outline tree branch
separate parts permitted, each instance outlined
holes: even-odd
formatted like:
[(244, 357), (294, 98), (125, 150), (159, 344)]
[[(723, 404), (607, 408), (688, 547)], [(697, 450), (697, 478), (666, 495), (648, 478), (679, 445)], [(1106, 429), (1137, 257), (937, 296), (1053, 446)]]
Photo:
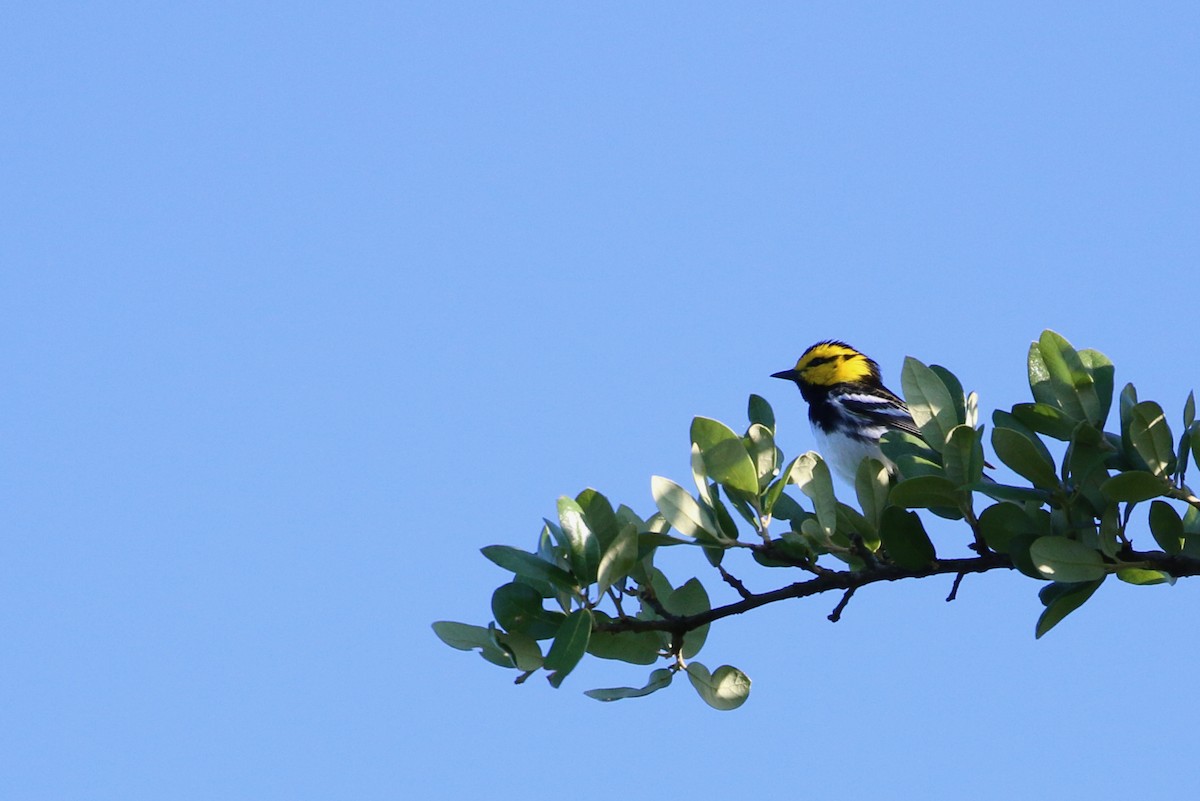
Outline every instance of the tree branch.
[[(828, 570), (813, 578), (764, 593), (749, 593), (739, 601), (694, 615), (665, 617), (653, 620), (630, 618), (618, 619), (598, 624), (595, 630), (615, 633), (661, 631), (679, 635), (724, 618), (744, 613), (768, 604), (790, 599), (804, 598), (830, 591), (848, 592), (835, 612), (839, 613), (855, 589), (875, 583), (908, 579), (917, 579), (946, 574), (958, 574), (959, 582), (962, 576), (999, 569), (1013, 569), (1013, 563), (1007, 555), (990, 552), (976, 557), (938, 560), (920, 569), (903, 568), (893, 564), (880, 563), (870, 569), (836, 571)], [(1177, 578), (1200, 575), (1200, 559), (1179, 554), (1167, 554), (1161, 551), (1139, 552), (1122, 553), (1120, 561), (1113, 563), (1112, 570), (1127, 566), (1136, 566), (1163, 571)], [(650, 602), (657, 613), (665, 612), (661, 605)]]

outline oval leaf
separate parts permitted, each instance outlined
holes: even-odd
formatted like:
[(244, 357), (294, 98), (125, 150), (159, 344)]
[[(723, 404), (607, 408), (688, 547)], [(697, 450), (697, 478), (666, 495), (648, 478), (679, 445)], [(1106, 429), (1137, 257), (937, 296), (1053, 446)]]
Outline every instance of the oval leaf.
[[(711, 607), (710, 600), (702, 583), (696, 578), (691, 578), (664, 598), (661, 599), (664, 607), (672, 614), (682, 617), (689, 617), (709, 611)], [(681, 655), (686, 659), (696, 655), (702, 649), (710, 627), (706, 624), (688, 632), (685, 636)]]
[(571, 574), (535, 555), (510, 546), (502, 545), (491, 545), (480, 549), (484, 556), (499, 566), (518, 575), (537, 580), (549, 582), (558, 588), (569, 592), (577, 589), (577, 581)]
[(1164, 501), (1156, 500), (1151, 504), (1149, 515), (1149, 523), (1152, 535), (1161, 548), (1168, 554), (1178, 554), (1183, 550), (1185, 533), (1182, 519), (1173, 507)]
[(579, 503), (571, 498), (563, 496), (558, 499), (557, 510), (562, 529), (568, 542), (569, 558), (573, 572), (587, 584), (594, 583), (601, 555), (601, 549), (599, 540), (585, 520), (583, 510)]
[(803, 493), (813, 501), (814, 507), (818, 522), (827, 536), (831, 536), (836, 532), (837, 516), (837, 503), (828, 466), (820, 455), (810, 450), (795, 461), (788, 478), (799, 487)]
[(1112, 501), (1135, 503), (1162, 496), (1169, 489), (1163, 480), (1145, 471), (1131, 470), (1112, 477), (1103, 482), (1100, 488), (1102, 493)]
[(682, 534), (704, 540), (716, 540), (718, 527), (707, 510), (703, 509), (695, 499), (676, 483), (661, 476), (653, 476), (651, 480), (652, 495), (659, 510), (668, 523)]
[(1057, 536), (1043, 536), (1034, 541), (1030, 547), (1030, 556), (1038, 573), (1045, 579), (1067, 583), (1087, 582), (1101, 579), (1107, 574), (1101, 554), (1097, 551), (1087, 547), (1076, 541)]
[(889, 506), (883, 512), (880, 531), (883, 546), (890, 560), (905, 569), (918, 570), (928, 566), (936, 557), (934, 548), (917, 514), (895, 506)]
[(1048, 460), (1043, 448), (1038, 448), (1031, 439), (1019, 431), (997, 425), (992, 431), (991, 438), (993, 448), (998, 458), (1014, 471), (1031, 482), (1035, 487), (1051, 490), (1057, 488), (1059, 483), (1053, 462)]
[(959, 419), (958, 410), (962, 403), (961, 398), (957, 403), (950, 390), (936, 372), (913, 357), (905, 357), (901, 375), (902, 385), (909, 410), (925, 441), (935, 450), (940, 452), (951, 429), (966, 421)]
[(1158, 476), (1166, 476), (1173, 472), (1175, 463), (1172, 434), (1161, 406), (1153, 401), (1145, 401), (1135, 405), (1130, 415), (1129, 436), (1132, 447), (1146, 464), (1151, 472)]
[(619, 582), (631, 571), (637, 562), (639, 547), (638, 529), (632, 524), (625, 524), (600, 560), (597, 582), (599, 595), (603, 595), (610, 586)]
[(723, 665), (710, 674), (705, 666), (696, 661), (687, 666), (689, 680), (700, 696), (707, 704), (717, 710), (728, 711), (740, 707), (746, 700), (750, 691), (751, 681), (743, 672), (729, 665)]
[(578, 663), (586, 652), (592, 625), (592, 615), (588, 609), (579, 609), (568, 615), (559, 628), (555, 636), (554, 641), (544, 661), (544, 667), (552, 673), (547, 677), (552, 686), (557, 688)]
[(947, 439), (943, 452), (943, 469), (946, 476), (954, 485), (960, 487), (981, 481), (984, 467), (984, 458), (981, 437), (981, 432), (964, 423), (952, 429)]
[(691, 427), (691, 441), (700, 448), (707, 474), (718, 483), (751, 496), (756, 496), (758, 491), (758, 476), (753, 462), (741, 438), (724, 424), (710, 418), (695, 417)]
[(953, 482), (941, 476), (929, 475), (905, 479), (892, 488), (889, 500), (893, 505), (906, 508), (924, 508), (941, 507), (958, 508), (961, 501), (961, 496)]
[(1102, 582), (1103, 578), (1081, 584), (1067, 585), (1062, 591), (1054, 593), (1038, 621), (1035, 630), (1035, 637), (1039, 638), (1055, 626), (1059, 622), (1089, 599)]

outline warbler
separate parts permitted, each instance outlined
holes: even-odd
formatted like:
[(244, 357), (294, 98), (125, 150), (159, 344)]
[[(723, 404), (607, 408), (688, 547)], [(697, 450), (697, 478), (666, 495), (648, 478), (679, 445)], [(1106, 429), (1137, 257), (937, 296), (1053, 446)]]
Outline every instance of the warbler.
[(841, 341), (827, 340), (813, 345), (805, 351), (792, 369), (774, 373), (772, 377), (794, 381), (809, 406), (809, 418), (819, 451), (841, 476), (853, 486), (859, 464), (866, 457), (878, 458), (894, 475), (896, 466), (882, 454), (879, 443), (884, 433), (890, 430), (904, 431), (919, 437), (920, 433), (904, 401), (883, 385), (878, 364), (860, 351)]

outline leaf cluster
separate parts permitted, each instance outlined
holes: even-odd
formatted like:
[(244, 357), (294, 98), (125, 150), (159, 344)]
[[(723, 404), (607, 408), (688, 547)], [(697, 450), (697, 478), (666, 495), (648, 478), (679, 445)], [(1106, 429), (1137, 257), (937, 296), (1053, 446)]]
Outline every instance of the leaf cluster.
[[(492, 620), (486, 627), (445, 621), (434, 623), (434, 631), (448, 646), (479, 652), (488, 662), (518, 671), (518, 684), (540, 670), (558, 687), (586, 655), (641, 665), (660, 664), (641, 686), (589, 690), (588, 696), (604, 701), (644, 696), (666, 687), (682, 671), (701, 699), (718, 710), (736, 709), (749, 697), (750, 679), (730, 664), (711, 670), (696, 660), (713, 622), (779, 600), (841, 589), (845, 594), (830, 618), (836, 620), (856, 588), (872, 582), (1009, 568), (1041, 583), (1042, 613), (1034, 630), (1038, 638), (1089, 599), (1109, 576), (1137, 585), (1173, 583), (1178, 576), (1200, 574), (1200, 502), (1184, 482), (1190, 458), (1200, 464), (1200, 430), (1192, 394), (1184, 405), (1181, 436), (1176, 441), (1159, 404), (1139, 400), (1132, 384), (1119, 392), (1115, 430), (1106, 430), (1114, 399), (1114, 365), (1097, 350), (1079, 350), (1050, 330), (1029, 347), (1027, 364), (1032, 401), (993, 413), (990, 437), (978, 420), (978, 401), (948, 369), (907, 358), (900, 379), (919, 437), (893, 430), (882, 438), (882, 459), (864, 459), (857, 472), (852, 505), (837, 497), (828, 465), (813, 451), (787, 461), (776, 443), (775, 413), (762, 397), (750, 396), (747, 427), (740, 434), (717, 420), (697, 416), (690, 427), (692, 490), (662, 476), (651, 478), (655, 511), (646, 518), (592, 489), (558, 500), (555, 519), (545, 519), (533, 550), (495, 544), (482, 549), (484, 556), (512, 575), (492, 595)], [(673, 585), (654, 561), (662, 547), (698, 548), (716, 573), (742, 600), (715, 609), (699, 576)], [(810, 578), (771, 592), (754, 594), (723, 565), (728, 554), (741, 550), (763, 567), (797, 571)], [(963, 523), (973, 559), (940, 560), (919, 511)], [(1135, 509), (1148, 502), (1146, 522), (1158, 550), (1136, 551), (1131, 526)], [(985, 455), (985, 438), (995, 458), (1020, 480), (1002, 484)]]

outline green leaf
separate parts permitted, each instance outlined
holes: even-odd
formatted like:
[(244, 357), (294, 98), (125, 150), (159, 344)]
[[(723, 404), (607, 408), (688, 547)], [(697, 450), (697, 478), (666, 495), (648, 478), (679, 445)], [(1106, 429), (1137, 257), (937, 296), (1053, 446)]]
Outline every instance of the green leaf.
[(953, 428), (948, 437), (943, 452), (944, 471), (947, 479), (954, 485), (959, 487), (975, 483), (981, 480), (984, 467), (984, 458), (980, 432), (970, 426), (963, 424)]
[[(697, 578), (691, 578), (661, 601), (668, 612), (681, 617), (689, 617), (709, 611), (711, 606), (706, 590)], [(706, 639), (710, 626), (706, 624), (685, 634), (682, 658), (689, 659), (700, 651)]]
[(469, 651), (477, 649), (481, 656), (490, 663), (506, 668), (515, 667), (515, 661), (510, 654), (500, 647), (494, 636), (494, 629), (448, 621), (437, 621), (432, 626), (435, 634), (446, 644), (459, 650)]
[(1129, 427), (1131, 422), (1133, 409), (1137, 404), (1137, 391), (1132, 383), (1128, 383), (1123, 389), (1119, 398), (1119, 412), (1121, 424), (1121, 430), (1122, 450), (1127, 453), (1132, 452), (1132, 446), (1129, 436)]
[(860, 464), (857, 471), (855, 485), (857, 498), (863, 514), (870, 523), (878, 530), (880, 523), (882, 511), (886, 507), (889, 493), (889, 476), (887, 468), (878, 459), (866, 458)]
[(575, 499), (582, 510), (585, 522), (598, 539), (601, 551), (608, 549), (619, 533), (620, 524), (610, 502), (603, 494), (592, 488), (587, 488), (578, 494)]
[(964, 421), (959, 419), (958, 410), (962, 406), (961, 394), (957, 403), (949, 389), (936, 372), (913, 357), (906, 357), (901, 375), (902, 385), (909, 410), (925, 441), (936, 451), (940, 452), (951, 429)]
[(1194, 395), (1194, 391), (1190, 391), (1185, 403), (1183, 414), (1183, 420), (1184, 428), (1190, 428), (1195, 420), (1196, 408), (1196, 404)]
[(895, 465), (900, 476), (910, 478), (922, 475), (943, 475), (940, 463), (940, 455), (931, 448), (923, 439), (898, 430), (891, 430), (884, 433), (880, 445), (883, 455)]
[(781, 520), (794, 521), (801, 519), (810, 514), (803, 509), (798, 502), (785, 493), (781, 493), (772, 506), (772, 512), (773, 516)]
[(1131, 470), (1116, 475), (1106, 480), (1101, 486), (1102, 493), (1112, 501), (1135, 503), (1162, 496), (1168, 489), (1166, 482), (1148, 472), (1135, 470)]
[(1040, 441), (1032, 440), (1024, 434), (1011, 428), (1002, 427), (998, 424), (992, 431), (991, 438), (993, 448), (998, 458), (1014, 471), (1041, 489), (1054, 490), (1058, 488), (1059, 482), (1052, 459), (1048, 459), (1043, 446), (1039, 448)]
[(1139, 568), (1117, 569), (1116, 576), (1120, 580), (1133, 585), (1146, 586), (1162, 584), (1173, 584), (1175, 580), (1173, 576), (1161, 571)]
[(1099, 546), (1102, 553), (1109, 558), (1114, 558), (1122, 548), (1119, 507), (1115, 502), (1106, 506), (1101, 513), (1098, 534)]
[(480, 549), (484, 556), (497, 565), (518, 575), (537, 580), (549, 582), (561, 590), (572, 592), (578, 589), (578, 583), (571, 574), (533, 554), (505, 545), (490, 545)]
[(1149, 515), (1149, 523), (1152, 535), (1160, 547), (1168, 554), (1177, 554), (1183, 551), (1185, 534), (1182, 520), (1177, 511), (1164, 501), (1156, 500), (1151, 503)]
[(747, 699), (750, 691), (751, 681), (743, 672), (729, 665), (723, 665), (710, 674), (705, 666), (697, 662), (693, 662), (686, 667), (689, 680), (700, 696), (709, 706), (721, 711), (728, 711), (740, 707)]
[(1073, 611), (1081, 606), (1091, 597), (1102, 582), (1103, 578), (1082, 583), (1070, 584), (1053, 583), (1050, 587), (1061, 587), (1050, 597), (1044, 597), (1044, 601), (1048, 601), (1047, 606), (1037, 622), (1035, 633), (1035, 638), (1040, 638)]
[(531, 586), (517, 582), (513, 582), (499, 586), (493, 594), (491, 603), (493, 616), (500, 626), (510, 632), (522, 632), (536, 639), (545, 639), (553, 636), (565, 616), (561, 613), (544, 610), (542, 594)]
[(963, 500), (953, 481), (940, 476), (928, 475), (901, 480), (892, 490), (888, 500), (895, 506), (906, 508), (923, 508), (944, 507), (957, 508)]
[(1001, 553), (1008, 553), (1012, 538), (1021, 534), (1027, 534), (1035, 531), (1034, 523), (1020, 506), (1012, 503), (1000, 503), (987, 507), (979, 516), (978, 521), (985, 543), (992, 549)]
[(506, 653), (509, 659), (517, 669), (524, 671), (533, 671), (542, 667), (544, 662), (541, 650), (535, 638), (526, 633), (518, 631), (501, 632), (494, 631), (494, 638), (499, 647)]
[(794, 463), (789, 477), (813, 503), (817, 519), (827, 536), (832, 536), (836, 530), (837, 518), (837, 503), (833, 488), (832, 479), (828, 466), (819, 454), (810, 450), (798, 458)]
[(720, 484), (751, 496), (756, 496), (758, 491), (758, 479), (753, 462), (741, 438), (724, 424), (710, 418), (695, 417), (691, 427), (691, 441), (700, 447), (708, 475)]
[(751, 425), (747, 433), (748, 444), (747, 449), (755, 468), (757, 479), (756, 491), (752, 495), (757, 495), (759, 490), (764, 489), (775, 475), (778, 467), (777, 458), (779, 453), (770, 429), (758, 423)]
[(1079, 355), (1067, 340), (1053, 331), (1045, 330), (1039, 340), (1039, 351), (1049, 375), (1050, 383), (1059, 406), (1067, 415), (1078, 420), (1087, 420), (1099, 426), (1103, 424), (1102, 408), (1093, 377)]
[(1051, 383), (1048, 369), (1042, 356), (1038, 342), (1033, 342), (1030, 347), (1027, 360), (1030, 388), (1035, 401), (1042, 404), (1058, 407), (1058, 401)]
[(1145, 462), (1152, 473), (1159, 476), (1167, 476), (1174, 472), (1175, 456), (1172, 449), (1173, 439), (1164, 413), (1160, 406), (1152, 401), (1144, 401), (1136, 405), (1131, 412), (1129, 434), (1132, 447)]
[(936, 557), (934, 548), (917, 514), (895, 506), (889, 506), (883, 511), (880, 532), (883, 545), (889, 559), (900, 567), (911, 570), (919, 570), (929, 565)]
[(658, 509), (669, 524), (682, 534), (701, 540), (714, 541), (719, 538), (716, 532), (720, 529), (709, 512), (701, 507), (695, 499), (676, 483), (661, 476), (653, 476), (651, 480), (652, 495)]
[(784, 519), (781, 515), (776, 514), (775, 509), (777, 503), (783, 494), (783, 491), (788, 483), (790, 478), (791, 472), (794, 467), (796, 462), (799, 457), (793, 459), (783, 470), (777, 480), (769, 486), (765, 494), (763, 502), (762, 511), (766, 514), (771, 514)]
[(1046, 580), (1037, 568), (1030, 554), (1031, 545), (1042, 535), (1032, 534), (1016, 534), (1009, 540), (1008, 553), (1015, 567), (1026, 576), (1041, 580)]
[(564, 679), (575, 667), (586, 652), (592, 625), (592, 615), (588, 609), (578, 609), (567, 616), (559, 628), (552, 645), (544, 661), (544, 668), (552, 673), (547, 677), (553, 687), (559, 687)]
[(1030, 547), (1030, 556), (1037, 571), (1043, 578), (1058, 582), (1073, 583), (1094, 581), (1103, 578), (1107, 572), (1100, 553), (1077, 542), (1060, 536), (1043, 536), (1034, 541)]
[(1084, 349), (1077, 352), (1081, 360), (1093, 379), (1096, 395), (1100, 405), (1099, 418), (1091, 421), (1098, 429), (1102, 429), (1109, 413), (1114, 391), (1114, 378), (1115, 370), (1113, 364), (1104, 354), (1092, 349)]
[(446, 645), (459, 650), (467, 651), (486, 646), (491, 644), (491, 635), (488, 628), (479, 626), (450, 621), (437, 621), (431, 625), (435, 633)]
[(966, 424), (966, 398), (961, 382), (950, 370), (940, 365), (934, 364), (929, 366), (942, 382), (951, 396), (955, 406), (955, 418), (961, 424)]
[(604, 702), (608, 702), (625, 699), (645, 696), (670, 685), (674, 675), (670, 669), (660, 668), (652, 672), (646, 685), (641, 688), (619, 687), (588, 690), (584, 694), (589, 697)]
[(774, 433), (776, 425), (775, 416), (771, 405), (762, 397), (756, 394), (750, 394), (748, 402), (748, 419), (751, 424), (758, 424), (762, 425)]
[(582, 507), (573, 499), (563, 495), (557, 501), (557, 511), (561, 525), (568, 542), (570, 561), (573, 573), (581, 578), (586, 585), (595, 581), (601, 554), (600, 542), (585, 521)]
[(591, 632), (586, 652), (599, 658), (622, 661), (633, 664), (646, 665), (655, 663), (660, 657), (664, 643), (665, 635), (660, 632), (635, 632), (629, 631), (615, 632), (598, 630), (599, 625), (611, 622), (612, 618), (606, 614), (597, 610), (593, 610), (593, 624), (598, 629)]
[(1058, 407), (1042, 403), (1025, 403), (1013, 405), (1011, 415), (1035, 432), (1063, 441), (1069, 440), (1078, 422), (1068, 416)]
[(626, 524), (604, 553), (599, 564), (597, 583), (598, 587), (597, 595), (603, 595), (611, 585), (619, 583), (634, 567), (638, 559), (639, 545), (639, 537), (637, 529), (633, 524)]
[(1020, 503), (1029, 502), (1043, 504), (1049, 500), (1050, 494), (1044, 490), (1006, 485), (993, 482), (980, 482), (963, 488), (974, 492), (980, 493), (995, 500)]

